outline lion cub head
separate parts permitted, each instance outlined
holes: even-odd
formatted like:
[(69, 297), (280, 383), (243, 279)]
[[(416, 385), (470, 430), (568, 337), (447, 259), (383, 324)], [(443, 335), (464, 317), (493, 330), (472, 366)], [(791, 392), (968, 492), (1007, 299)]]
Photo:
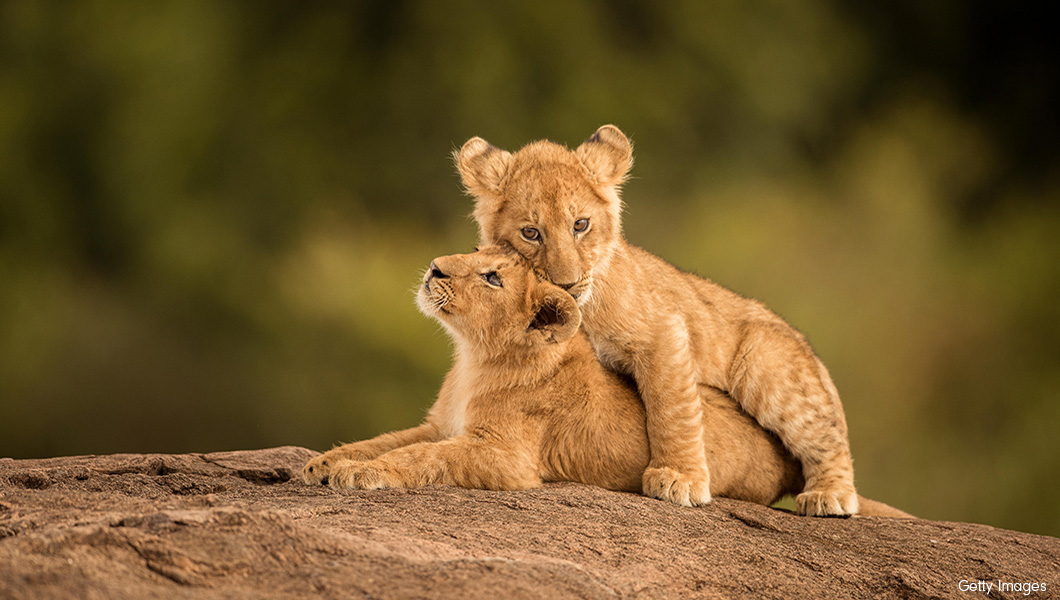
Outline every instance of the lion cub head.
[(479, 137), (471, 138), (456, 154), (456, 161), (463, 183), (476, 202), (474, 213), (483, 243), (509, 246), (530, 261), (539, 275), (566, 290), (581, 302), (589, 298), (594, 274), (606, 270), (612, 249), (620, 238), (621, 203), (617, 192), (632, 165), (632, 147), (625, 135), (616, 127), (606, 124), (575, 150), (547, 141), (531, 143), (513, 154), (495, 147)]
[(445, 256), (434, 259), (425, 274), (417, 296), (417, 304), (422, 312), (442, 323), (458, 343), (469, 345), (477, 355), (510, 357), (571, 339), (579, 329), (581, 316), (576, 303), (568, 293), (547, 282), (539, 281), (526, 261), (508, 249), (490, 246), (472, 253)]

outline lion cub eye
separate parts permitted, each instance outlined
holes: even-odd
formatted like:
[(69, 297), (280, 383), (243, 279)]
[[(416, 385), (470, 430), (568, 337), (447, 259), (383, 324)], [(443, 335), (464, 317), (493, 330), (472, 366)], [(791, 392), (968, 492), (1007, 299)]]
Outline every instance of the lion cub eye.
[(536, 241), (540, 239), (540, 232), (535, 228), (530, 227), (526, 227), (521, 230), (521, 235), (527, 240), (532, 241)]
[(489, 285), (496, 287), (503, 287), (501, 280), (497, 272), (489, 272), (481, 275)]
[(575, 232), (581, 233), (587, 230), (589, 226), (589, 219), (583, 218), (575, 221), (573, 228)]

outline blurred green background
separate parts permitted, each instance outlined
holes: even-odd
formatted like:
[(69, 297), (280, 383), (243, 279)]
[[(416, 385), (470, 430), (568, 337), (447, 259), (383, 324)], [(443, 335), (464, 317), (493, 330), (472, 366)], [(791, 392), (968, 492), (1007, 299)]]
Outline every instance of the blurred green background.
[(82, 453), (207, 451), (295, 444), (320, 449), (419, 422), (450, 363), (447, 337), (414, 308), (412, 290), (431, 257), (471, 250), (477, 233), (448, 155), (473, 134), (510, 149), (546, 137), (575, 147), (603, 123), (618, 124), (634, 141), (637, 164), (625, 192), (627, 238), (680, 265), (763, 301), (806, 333), (834, 375), (847, 410), (861, 492), (921, 515), (1060, 535), (1060, 301), (1060, 160), (1058, 44), (1046, 18), (1009, 3), (899, 0), (885, 3), (791, 2), (386, 2), (345, 3), (165, 2), (0, 2), (0, 456), (31, 457)]

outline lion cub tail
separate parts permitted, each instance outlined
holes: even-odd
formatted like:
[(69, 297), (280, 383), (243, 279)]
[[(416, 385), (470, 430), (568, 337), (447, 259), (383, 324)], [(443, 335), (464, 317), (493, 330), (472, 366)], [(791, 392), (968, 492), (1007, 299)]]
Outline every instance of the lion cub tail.
[(884, 503), (869, 499), (859, 495), (859, 509), (858, 514), (862, 516), (875, 516), (896, 518), (909, 519), (917, 518), (899, 509), (890, 506)]

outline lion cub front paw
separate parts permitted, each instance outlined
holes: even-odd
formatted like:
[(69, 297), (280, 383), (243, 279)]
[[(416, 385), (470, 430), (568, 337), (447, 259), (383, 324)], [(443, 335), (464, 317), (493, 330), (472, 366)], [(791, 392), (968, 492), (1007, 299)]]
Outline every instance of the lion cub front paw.
[(334, 455), (328, 452), (311, 459), (303, 468), (303, 480), (308, 484), (327, 484), (333, 467), (341, 460)]
[(329, 479), (329, 484), (331, 488), (336, 490), (351, 489), (372, 490), (379, 489), (405, 487), (400, 477), (384, 465), (372, 462), (361, 462), (350, 460), (344, 460), (333, 466)]
[(643, 491), (645, 495), (684, 506), (698, 506), (708, 504), (711, 500), (709, 488), (709, 473), (704, 470), (693, 474), (683, 473), (667, 467), (648, 467), (642, 477)]
[(800, 515), (823, 517), (846, 517), (858, 513), (858, 495), (853, 491), (824, 491), (810, 490), (797, 495), (795, 500), (796, 504), (796, 513)]

